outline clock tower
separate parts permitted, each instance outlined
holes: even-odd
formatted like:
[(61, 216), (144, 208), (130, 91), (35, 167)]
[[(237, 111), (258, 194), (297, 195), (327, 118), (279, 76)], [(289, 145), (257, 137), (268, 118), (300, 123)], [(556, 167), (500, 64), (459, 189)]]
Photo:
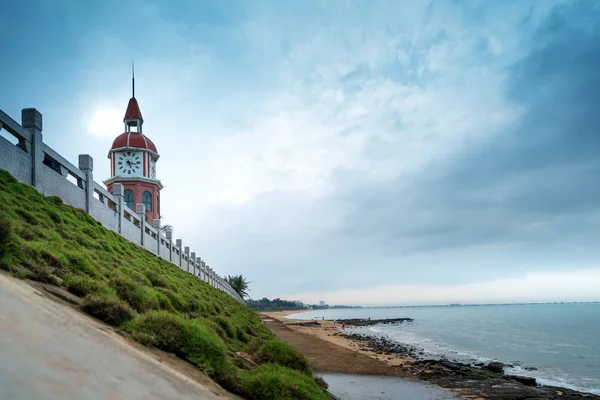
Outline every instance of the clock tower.
[(108, 155), (111, 167), (111, 177), (103, 182), (111, 194), (114, 183), (121, 183), (124, 187), (124, 201), (131, 210), (135, 211), (135, 205), (140, 203), (145, 205), (147, 220), (158, 219), (160, 215), (160, 191), (163, 187), (162, 183), (156, 178), (156, 163), (159, 157), (156, 147), (152, 141), (142, 133), (143, 119), (135, 94), (135, 84), (133, 76), (132, 81), (132, 96), (129, 101), (124, 118), (124, 126), (125, 132), (119, 135), (114, 141)]

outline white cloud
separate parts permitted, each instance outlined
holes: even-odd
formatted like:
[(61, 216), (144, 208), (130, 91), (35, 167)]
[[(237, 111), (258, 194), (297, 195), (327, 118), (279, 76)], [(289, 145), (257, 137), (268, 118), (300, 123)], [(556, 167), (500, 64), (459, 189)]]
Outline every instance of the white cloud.
[[(331, 268), (327, 276), (359, 270), (361, 263), (370, 263), (374, 271), (388, 271), (401, 264), (403, 273), (429, 267), (425, 261), (400, 256), (396, 244), (378, 239), (378, 235), (340, 239), (338, 228), (347, 216), (348, 205), (335, 194), (341, 187), (356, 184), (358, 179), (383, 186), (426, 173), (431, 165), (491, 136), (520, 116), (520, 111), (503, 99), (504, 67), (523, 52), (516, 27), (530, 6), (520, 6), (506, 18), (497, 18), (494, 9), (487, 13), (486, 23), (466, 23), (462, 8), (429, 7), (426, 2), (392, 2), (377, 7), (368, 2), (368, 14), (349, 5), (342, 10), (325, 2), (316, 11), (259, 9), (247, 14), (247, 20), (224, 26), (203, 24), (183, 26), (165, 18), (157, 7), (144, 8), (139, 15), (139, 33), (131, 35), (97, 29), (83, 35), (80, 68), (81, 93), (82, 123), (95, 140), (93, 149), (84, 149), (96, 158), (96, 181), (109, 177), (106, 155), (112, 139), (122, 132), (122, 118), (130, 94), (129, 59), (137, 59), (137, 96), (145, 119), (144, 132), (156, 143), (161, 154), (157, 172), (166, 186), (161, 197), (166, 222), (175, 226), (175, 234), (194, 249), (218, 271), (247, 274), (259, 293), (270, 294), (289, 280), (311, 282), (294, 271), (310, 276)], [(393, 218), (418, 232), (433, 221), (452, 219), (417, 207), (406, 211), (412, 219), (382, 214), (372, 228)], [(449, 298), (457, 293), (442, 288), (410, 286), (404, 292), (412, 295), (444, 293)], [(491, 53), (485, 60), (474, 49), (479, 39), (486, 40)], [(376, 289), (360, 293), (382, 302), (396, 299), (379, 296)], [(342, 280), (348, 285), (357, 284), (363, 275), (346, 274)], [(382, 211), (393, 209), (398, 200), (390, 197)], [(403, 279), (382, 274), (380, 282)], [(441, 269), (445, 263), (433, 257), (429, 260)], [(410, 189), (397, 195), (411, 199)], [(394, 293), (394, 287), (381, 293)], [(340, 184), (339, 174), (347, 180)]]
[(516, 277), (458, 285), (380, 285), (368, 288), (346, 289), (337, 291), (305, 292), (280, 295), (282, 299), (293, 300), (302, 299), (307, 302), (311, 299), (325, 300), (328, 304), (361, 305), (436, 305), (457, 303), (462, 304), (536, 302), (571, 301), (596, 301), (600, 300), (598, 289), (600, 285), (600, 268), (596, 268), (560, 273), (531, 273)]
[(120, 103), (118, 108), (115, 104), (109, 105), (94, 105), (89, 115), (84, 116), (88, 123), (87, 128), (88, 132), (99, 137), (114, 138), (116, 137), (115, 132), (121, 132), (124, 128), (122, 120), (124, 115), (124, 109)]

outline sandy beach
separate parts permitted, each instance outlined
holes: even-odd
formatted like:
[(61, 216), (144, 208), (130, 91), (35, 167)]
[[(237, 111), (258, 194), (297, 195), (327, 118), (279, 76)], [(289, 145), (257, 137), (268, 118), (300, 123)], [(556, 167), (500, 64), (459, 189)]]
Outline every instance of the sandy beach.
[(294, 346), (305, 356), (316, 371), (327, 373), (367, 374), (408, 377), (402, 371), (361, 352), (350, 340), (336, 336), (329, 336), (336, 332), (337, 328), (328, 323), (315, 329), (294, 325), (294, 323), (306, 323), (307, 321), (284, 320), (286, 313), (262, 313), (264, 322), (276, 335), (280, 339)]
[[(286, 318), (287, 316), (299, 313), (298, 311), (282, 311), (278, 312), (261, 313), (264, 315), (277, 320), (283, 323), (292, 330), (316, 337), (347, 349), (369, 357), (392, 367), (402, 366), (408, 362), (412, 362), (416, 360), (409, 356), (388, 355), (378, 354), (362, 345), (360, 342), (341, 336), (333, 334), (343, 332), (341, 325), (329, 320), (318, 320), (319, 326), (311, 326), (293, 325), (309, 322), (305, 320), (299, 320)], [(398, 374), (401, 376), (410, 376), (409, 372)], [(343, 372), (341, 371), (328, 371), (331, 372)]]

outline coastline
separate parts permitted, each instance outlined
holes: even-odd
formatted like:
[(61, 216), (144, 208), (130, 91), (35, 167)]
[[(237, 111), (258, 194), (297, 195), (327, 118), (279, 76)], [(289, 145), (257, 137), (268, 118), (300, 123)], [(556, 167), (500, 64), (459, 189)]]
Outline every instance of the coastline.
[[(329, 320), (306, 320), (290, 319), (285, 317), (300, 312), (296, 311), (262, 312), (263, 317), (277, 321), (288, 329), (316, 342), (323, 341), (368, 358), (387, 368), (383, 374), (381, 369), (358, 372), (373, 375), (395, 376), (424, 382), (435, 385), (463, 398), (473, 399), (488, 398), (524, 398), (533, 397), (539, 399), (600, 399), (600, 396), (590, 393), (577, 391), (561, 387), (535, 385), (535, 380), (517, 376), (505, 375), (501, 367), (495, 370), (483, 365), (474, 366), (458, 363), (443, 359), (435, 361), (429, 360), (420, 360), (416, 351), (411, 347), (381, 339), (376, 339), (362, 335), (351, 334), (352, 330), (342, 331), (341, 325)], [(353, 373), (342, 368), (338, 371), (324, 371), (338, 373)], [(329, 354), (322, 354), (321, 358), (329, 358)], [(288, 339), (280, 337), (284, 342)], [(317, 364), (316, 371), (320, 371)]]
[[(262, 313), (287, 325), (290, 329), (307, 334), (345, 348), (370, 357), (387, 365), (394, 367), (404, 366), (408, 363), (417, 361), (415, 358), (409, 355), (385, 354), (381, 354), (371, 348), (367, 347), (363, 341), (350, 338), (338, 334), (343, 333), (340, 324), (336, 324), (330, 320), (322, 320), (316, 321), (320, 326), (308, 326), (304, 324), (312, 321), (285, 318), (289, 315), (297, 314), (294, 312), (287, 312)], [(410, 374), (402, 374), (407, 376)]]
[(351, 340), (336, 336), (327, 336), (335, 333), (330, 324), (315, 330), (307, 330), (305, 326), (309, 321), (284, 319), (283, 313), (261, 313), (264, 322), (279, 339), (284, 341), (296, 348), (306, 357), (315, 371), (327, 373), (356, 374), (370, 374), (388, 376), (409, 377), (406, 373), (368, 356), (357, 350)]
[(302, 310), (277, 311), (275, 312), (256, 312), (260, 315), (261, 314), (281, 321), (284, 322), (294, 321), (295, 322), (299, 321), (306, 322), (306, 320), (297, 319), (293, 319), (287, 318), (287, 316), (296, 314), (305, 313), (313, 311), (314, 310), (304, 309)]
[(315, 374), (325, 379), (332, 394), (346, 400), (361, 400), (367, 398), (376, 398), (382, 400), (391, 400), (400, 398), (408, 400), (416, 399), (421, 400), (431, 399), (442, 400), (453, 400), (457, 398), (453, 393), (440, 387), (421, 380), (413, 379), (400, 369), (362, 353), (353, 348), (351, 341), (334, 335), (336, 331), (330, 331), (330, 326), (317, 330), (319, 336), (324, 335), (332, 340), (325, 340), (318, 336), (304, 332), (303, 325), (316, 323), (309, 321), (283, 319), (283, 315), (288, 313), (262, 313), (261, 317), (269, 329), (281, 340), (295, 348), (306, 357)]

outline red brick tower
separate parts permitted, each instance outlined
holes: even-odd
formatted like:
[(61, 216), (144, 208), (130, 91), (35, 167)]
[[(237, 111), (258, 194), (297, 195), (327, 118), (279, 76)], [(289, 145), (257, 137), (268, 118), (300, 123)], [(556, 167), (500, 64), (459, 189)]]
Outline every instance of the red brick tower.
[(111, 194), (113, 184), (120, 183), (124, 186), (124, 198), (126, 205), (135, 212), (135, 205), (140, 203), (145, 205), (147, 218), (149, 222), (160, 217), (160, 191), (163, 187), (162, 183), (156, 178), (156, 163), (159, 157), (156, 147), (152, 141), (142, 133), (143, 118), (135, 94), (135, 86), (133, 77), (132, 82), (132, 96), (129, 102), (124, 116), (125, 132), (119, 135), (114, 141), (108, 155), (111, 165), (111, 177), (103, 182)]

